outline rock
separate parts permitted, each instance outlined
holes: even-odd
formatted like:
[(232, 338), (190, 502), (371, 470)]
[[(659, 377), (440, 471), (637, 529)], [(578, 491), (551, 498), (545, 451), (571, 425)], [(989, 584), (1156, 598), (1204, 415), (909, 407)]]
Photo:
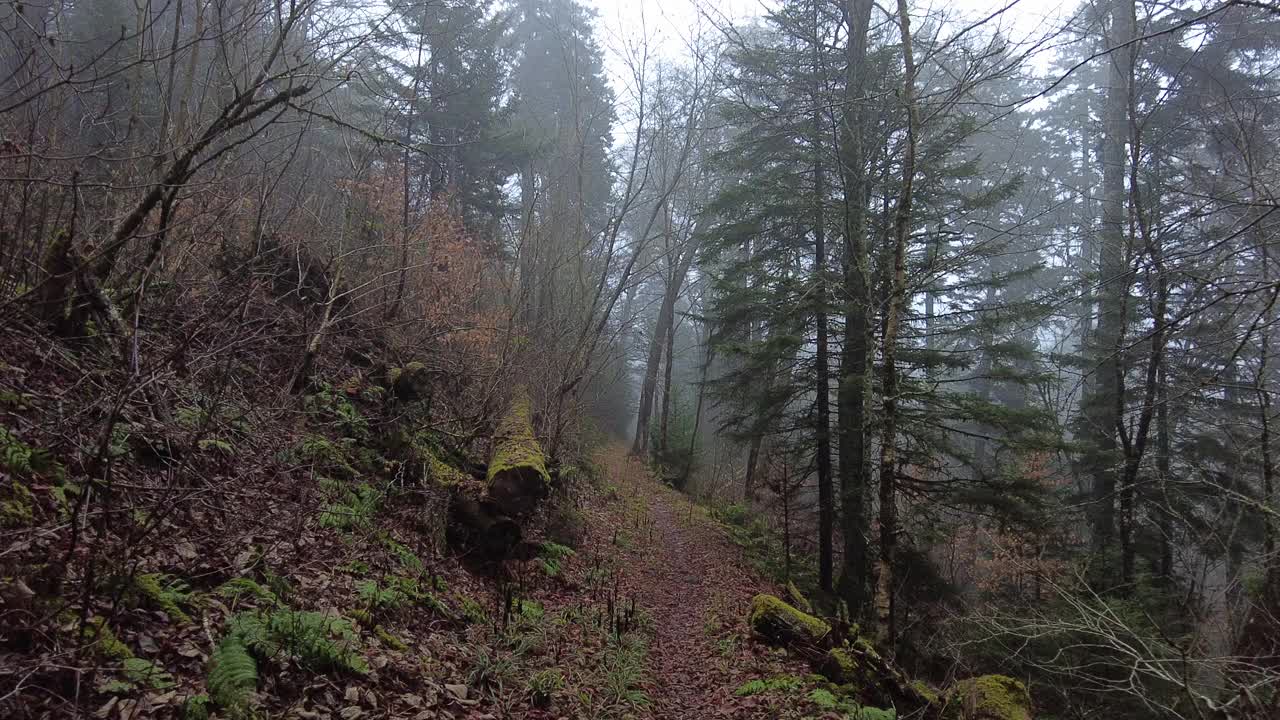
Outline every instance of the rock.
[(791, 647), (812, 648), (821, 646), (831, 632), (830, 626), (822, 620), (799, 610), (774, 595), (760, 594), (753, 598), (748, 618), (748, 623), (752, 630), (772, 644)]
[(487, 469), (488, 499), (507, 515), (515, 517), (530, 514), (538, 502), (549, 494), (551, 481), (542, 449), (533, 432), (532, 417), (532, 404), (525, 389), (518, 389), (508, 412), (495, 434), (493, 455)]
[(1031, 701), (1027, 688), (1021, 681), (1002, 675), (985, 675), (959, 681), (952, 685), (944, 694), (942, 717), (948, 720), (1030, 720), (1032, 716)]

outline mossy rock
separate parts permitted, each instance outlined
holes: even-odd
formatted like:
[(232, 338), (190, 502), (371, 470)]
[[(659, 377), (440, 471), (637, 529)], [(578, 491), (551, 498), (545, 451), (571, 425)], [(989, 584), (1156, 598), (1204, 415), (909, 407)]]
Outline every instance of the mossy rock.
[(748, 618), (748, 623), (752, 630), (766, 640), (775, 645), (788, 646), (816, 647), (821, 645), (831, 632), (830, 626), (823, 620), (801, 611), (777, 597), (769, 594), (759, 594), (753, 598)]
[(1003, 675), (986, 675), (958, 681), (948, 689), (943, 700), (944, 706), (942, 717), (948, 720), (1031, 720), (1032, 714), (1030, 695), (1025, 685), (1019, 680)]
[(514, 516), (527, 514), (533, 510), (537, 502), (549, 494), (551, 481), (542, 449), (533, 432), (532, 417), (532, 404), (527, 392), (520, 388), (515, 394), (511, 407), (495, 433), (493, 455), (489, 463), (487, 478), (489, 499), (506, 514)]

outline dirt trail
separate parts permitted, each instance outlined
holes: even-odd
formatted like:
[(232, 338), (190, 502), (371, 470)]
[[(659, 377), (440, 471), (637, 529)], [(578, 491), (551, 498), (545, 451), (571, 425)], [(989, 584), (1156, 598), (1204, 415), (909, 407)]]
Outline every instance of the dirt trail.
[(623, 588), (654, 617), (655, 635), (650, 650), (652, 717), (657, 718), (686, 719), (763, 717), (765, 710), (752, 699), (736, 698), (733, 693), (744, 681), (781, 669), (774, 658), (767, 657), (757, 644), (745, 642), (745, 614), (755, 593), (776, 591), (741, 566), (741, 552), (703, 512), (690, 508), (687, 498), (652, 480), (636, 483), (630, 488), (648, 507), (647, 525), (631, 547), (620, 552), (627, 565)]

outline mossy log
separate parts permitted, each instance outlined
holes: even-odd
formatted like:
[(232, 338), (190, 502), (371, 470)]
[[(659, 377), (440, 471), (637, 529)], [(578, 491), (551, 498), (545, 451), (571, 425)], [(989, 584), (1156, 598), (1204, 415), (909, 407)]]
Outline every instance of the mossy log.
[(487, 472), (487, 498), (504, 513), (513, 517), (519, 517), (532, 513), (539, 501), (549, 495), (551, 480), (546, 465), (546, 459), (533, 431), (531, 402), (526, 391), (517, 390), (510, 409), (495, 433), (493, 453)]
[(946, 720), (1030, 720), (1032, 716), (1030, 695), (1025, 685), (1020, 681), (1004, 675), (986, 675), (957, 681), (946, 692), (942, 701), (943, 708), (942, 717)]
[(507, 558), (522, 540), (522, 531), (517, 523), (492, 504), (469, 496), (461, 487), (453, 491), (450, 504), (451, 516), (448, 528), (451, 542), (475, 551), (482, 558), (488, 560), (499, 560)]
[(892, 662), (880, 654), (866, 639), (859, 637), (854, 641), (830, 650), (818, 667), (820, 674), (839, 686), (843, 694), (856, 698), (861, 705), (880, 707), (893, 707), (908, 711), (913, 711), (934, 705), (937, 699), (936, 693), (922, 683), (910, 681)]
[(814, 649), (823, 646), (831, 632), (831, 627), (823, 620), (801, 611), (777, 597), (769, 594), (760, 594), (753, 597), (747, 623), (755, 633), (772, 644), (788, 647), (799, 650)]

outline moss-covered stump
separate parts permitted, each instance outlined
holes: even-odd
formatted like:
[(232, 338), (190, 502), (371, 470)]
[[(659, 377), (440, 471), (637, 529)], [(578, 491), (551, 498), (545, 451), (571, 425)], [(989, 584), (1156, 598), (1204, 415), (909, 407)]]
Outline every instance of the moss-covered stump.
[(393, 396), (399, 401), (407, 403), (417, 402), (426, 399), (430, 394), (430, 380), (429, 373), (423, 364), (417, 361), (408, 363), (402, 367), (390, 367), (386, 372), (386, 379), (388, 388)]
[(1021, 681), (1002, 675), (986, 675), (958, 681), (947, 690), (942, 700), (943, 708), (942, 717), (948, 720), (1030, 720), (1032, 716), (1031, 701), (1027, 688)]
[(532, 405), (527, 393), (521, 389), (516, 392), (510, 409), (500, 425), (494, 438), (494, 448), (487, 475), (489, 500), (507, 515), (515, 516), (528, 515), (536, 506), (537, 502), (550, 494), (550, 476), (546, 468), (546, 459), (533, 431), (532, 420)]
[(755, 633), (772, 644), (800, 649), (821, 647), (831, 633), (831, 627), (822, 620), (799, 610), (777, 597), (769, 594), (759, 594), (753, 598), (748, 618), (748, 624)]
[(855, 641), (830, 650), (818, 667), (820, 674), (839, 687), (841, 693), (855, 698), (861, 705), (879, 707), (897, 707), (901, 711), (912, 711), (933, 705), (937, 699), (936, 694), (920, 683), (910, 681), (891, 661), (884, 657), (864, 638), (859, 638)]

